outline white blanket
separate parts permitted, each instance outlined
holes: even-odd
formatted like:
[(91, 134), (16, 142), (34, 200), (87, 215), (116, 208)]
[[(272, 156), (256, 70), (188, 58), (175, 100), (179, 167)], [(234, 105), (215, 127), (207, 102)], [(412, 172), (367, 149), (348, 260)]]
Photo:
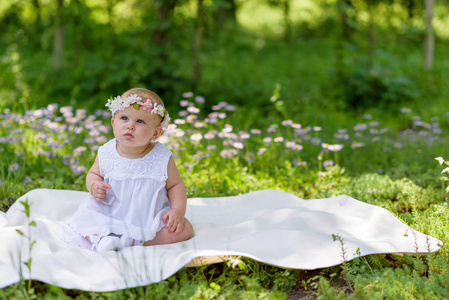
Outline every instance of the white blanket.
[[(181, 243), (147, 247), (138, 246), (116, 251), (97, 253), (88, 249), (88, 242), (71, 231), (65, 224), (87, 193), (75, 191), (39, 189), (30, 191), (11, 206), (7, 213), (0, 212), (0, 288), (16, 283), (22, 278), (38, 280), (65, 288), (95, 291), (109, 291), (144, 285), (164, 280), (185, 266), (216, 262), (235, 256), (245, 256), (261, 262), (285, 268), (306, 269), (324, 268), (340, 264), (344, 260), (350, 260), (357, 256), (379, 253), (421, 253), (437, 251), (443, 245), (441, 241), (413, 230), (382, 208), (364, 203), (344, 195), (326, 199), (304, 200), (285, 192), (273, 190), (264, 190), (231, 197), (188, 199), (187, 217), (194, 226), (194, 238)], [(28, 239), (16, 232), (18, 228), (27, 234), (27, 220), (23, 207), (19, 202), (26, 199), (31, 203), (31, 219), (37, 223), (31, 230), (30, 237), (37, 242), (32, 249), (31, 275), (24, 263), (28, 259)], [(340, 242), (333, 239), (333, 235), (339, 236), (343, 241), (344, 255)]]

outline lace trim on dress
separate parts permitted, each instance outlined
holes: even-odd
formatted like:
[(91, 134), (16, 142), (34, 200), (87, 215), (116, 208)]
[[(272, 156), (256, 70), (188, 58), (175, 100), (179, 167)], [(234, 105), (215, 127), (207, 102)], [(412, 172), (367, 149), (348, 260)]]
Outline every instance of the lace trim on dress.
[(100, 147), (98, 151), (100, 166), (100, 174), (104, 177), (112, 178), (116, 180), (120, 180), (146, 178), (153, 178), (160, 181), (164, 181), (168, 178), (167, 173), (168, 160), (172, 154), (164, 145), (158, 142), (151, 151), (142, 158), (132, 159), (122, 157), (117, 153), (116, 146), (116, 140), (114, 138), (101, 147)]

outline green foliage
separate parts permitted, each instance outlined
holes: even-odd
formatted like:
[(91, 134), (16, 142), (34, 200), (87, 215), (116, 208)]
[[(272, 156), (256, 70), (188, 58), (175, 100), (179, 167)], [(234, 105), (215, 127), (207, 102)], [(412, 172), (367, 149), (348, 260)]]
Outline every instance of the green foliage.
[[(292, 42), (287, 46), (281, 42), (284, 29), (278, 26), (282, 11), (278, 8), (263, 7), (267, 14), (253, 13), (263, 6), (260, 1), (239, 1), (238, 23), (220, 27), (211, 16), (226, 1), (205, 1), (207, 20), (199, 56), (202, 75), (195, 87), (191, 81), (192, 62), (191, 53), (192, 28), (196, 22), (193, 1), (181, 1), (173, 16), (160, 25), (155, 5), (164, 1), (120, 1), (66, 1), (62, 14), (65, 24), (65, 50), (60, 71), (52, 67), (56, 4), (50, 1), (3, 1), (0, 5), (0, 54), (0, 209), (4, 211), (21, 195), (33, 188), (47, 188), (84, 190), (84, 174), (95, 158), (95, 148), (113, 135), (108, 130), (108, 116), (95, 109), (104, 108), (105, 100), (135, 86), (146, 86), (160, 93), (173, 117), (186, 109), (177, 106), (183, 92), (193, 89), (194, 95), (181, 97), (201, 110), (195, 117), (178, 117), (186, 122), (177, 127), (184, 135), (168, 137), (190, 197), (234, 195), (265, 188), (286, 190), (304, 198), (320, 198), (343, 194), (386, 208), (411, 227), (440, 239), (444, 244), (439, 252), (422, 256), (375, 255), (353, 258), (354, 253), (344, 253), (344, 240), (335, 236), (345, 256), (343, 265), (309, 273), (272, 267), (244, 258), (206, 267), (182, 269), (163, 282), (111, 293), (92, 293), (68, 290), (37, 282), (22, 282), (0, 291), (0, 298), (17, 299), (36, 297), (50, 299), (243, 299), (286, 299), (288, 291), (299, 286), (321, 299), (384, 299), (448, 299), (449, 265), (448, 249), (449, 221), (445, 176), (438, 182), (438, 170), (432, 163), (435, 156), (448, 156), (447, 133), (448, 62), (447, 57), (447, 7), (436, 3), (436, 58), (431, 85), (421, 70), (422, 14), (418, 1), (408, 1), (416, 8), (411, 12), (397, 1), (373, 1), (375, 48), (372, 57), (368, 55), (366, 5), (365, 1), (350, 1), (354, 5), (345, 7), (352, 39), (344, 43), (342, 76), (338, 78), (335, 64), (339, 31), (339, 8), (334, 1), (291, 1)], [(163, 42), (155, 44), (154, 31), (168, 29)], [(217, 111), (211, 108), (221, 101), (234, 105), (235, 111), (223, 107)], [(211, 112), (226, 114), (215, 123), (206, 122)], [(208, 132), (229, 134), (208, 140), (204, 137)], [(195, 95), (204, 95), (208, 102), (202, 104), (195, 102)], [(303, 147), (300, 151), (286, 147), (287, 141)], [(27, 218), (33, 208), (23, 203)], [(190, 136), (200, 133), (203, 138), (195, 141)], [(336, 144), (344, 147), (337, 151), (329, 150)], [(31, 256), (24, 267), (32, 269)], [(29, 234), (30, 252), (34, 244)], [(400, 113), (402, 105), (410, 109)]]
[(342, 96), (346, 104), (351, 108), (356, 108), (362, 111), (374, 107), (379, 108), (383, 111), (397, 111), (400, 107), (413, 102), (419, 96), (419, 92), (416, 87), (413, 81), (405, 75), (397, 74), (384, 66), (379, 66), (369, 67), (363, 64), (355, 64), (351, 67), (346, 68), (339, 80), (339, 84), (342, 90)]

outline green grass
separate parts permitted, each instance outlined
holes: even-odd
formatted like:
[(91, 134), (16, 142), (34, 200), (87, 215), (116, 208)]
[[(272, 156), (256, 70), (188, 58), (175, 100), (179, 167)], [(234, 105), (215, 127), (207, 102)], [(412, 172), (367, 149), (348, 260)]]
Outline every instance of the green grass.
[[(448, 299), (449, 265), (448, 251), (449, 213), (445, 185), (439, 179), (442, 168), (434, 158), (440, 156), (449, 158), (448, 73), (447, 8), (438, 3), (435, 11), (436, 41), (434, 70), (429, 74), (422, 71), (422, 22), (418, 15), (408, 23), (404, 20), (405, 12), (397, 3), (392, 6), (380, 5), (375, 11), (375, 47), (373, 69), (367, 68), (367, 27), (365, 9), (357, 1), (358, 17), (352, 43), (345, 43), (344, 78), (336, 77), (336, 54), (338, 26), (335, 7), (331, 1), (294, 1), (293, 14), (292, 42), (287, 45), (282, 42), (282, 13), (279, 8), (258, 4), (255, 0), (245, 2), (239, 11), (239, 27), (220, 27), (219, 32), (209, 31), (201, 46), (200, 58), (202, 77), (192, 91), (207, 98), (197, 118), (203, 122), (218, 102), (225, 101), (237, 107), (235, 111), (220, 110), (227, 116), (197, 128), (191, 123), (177, 125), (181, 136), (166, 134), (168, 146), (172, 148), (190, 197), (227, 196), (268, 188), (285, 190), (306, 199), (328, 197), (343, 194), (386, 208), (411, 227), (442, 240), (445, 246), (436, 253), (419, 256), (373, 255), (356, 259), (336, 267), (313, 271), (280, 269), (243, 258), (240, 265), (221, 264), (197, 268), (184, 268), (163, 282), (112, 293), (91, 293), (64, 289), (33, 281), (31, 290), (22, 282), (1, 290), (0, 298), (97, 299), (153, 298), (158, 299), (282, 299), (295, 290), (324, 299), (352, 298), (357, 299)], [(127, 23), (125, 14), (117, 14), (118, 30), (104, 26), (106, 15), (99, 7), (92, 16), (81, 20), (84, 28), (67, 24), (67, 50), (63, 73), (55, 73), (51, 67), (52, 27), (44, 24), (41, 34), (36, 35), (32, 16), (26, 16), (21, 24), (11, 23), (1, 35), (0, 70), (0, 209), (4, 211), (23, 194), (34, 188), (57, 188), (85, 190), (83, 177), (95, 158), (95, 147), (112, 137), (108, 118), (94, 110), (103, 108), (106, 99), (136, 85), (149, 85), (142, 78), (151, 74), (140, 57), (155, 58), (154, 50), (146, 47), (148, 31), (138, 25), (139, 19)], [(195, 6), (188, 3), (178, 12), (170, 56), (171, 62), (162, 69), (174, 69), (173, 79), (151, 77), (151, 83), (160, 86), (168, 83), (172, 89), (161, 93), (172, 116), (183, 109), (178, 104), (182, 93), (192, 89), (190, 78), (192, 67), (190, 47)], [(40, 116), (38, 109), (52, 103), (60, 103), (52, 115)], [(354, 95), (368, 96), (362, 106), (351, 107)], [(75, 120), (59, 111), (61, 106), (72, 106)], [(226, 124), (233, 125), (232, 135), (217, 137)], [(323, 144), (344, 145), (340, 151), (325, 150)], [(298, 152), (286, 147), (287, 140), (304, 148)], [(282, 123), (285, 119), (301, 125), (301, 131)], [(81, 40), (82, 48), (76, 57), (73, 45)], [(204, 137), (196, 142), (189, 138), (197, 131)], [(98, 40), (106, 41), (108, 48), (96, 47)], [(205, 140), (207, 131), (216, 134), (213, 139)], [(322, 163), (326, 161), (335, 165), (327, 170)], [(84, 128), (93, 121), (97, 130)], [(410, 113), (402, 113), (400, 108), (412, 108)], [(49, 6), (44, 6), (42, 11), (49, 14)], [(259, 129), (261, 134), (251, 133), (251, 129)], [(122, 11), (136, 18), (131, 11)]]
[[(307, 130), (309, 124), (302, 124), (303, 131), (296, 131), (289, 125), (284, 125), (274, 102), (267, 101), (272, 107), (268, 120), (273, 121), (263, 127), (255, 128), (244, 122), (248, 114), (246, 110), (238, 108), (234, 111), (218, 110), (227, 115), (215, 123), (204, 121), (215, 117), (201, 110), (194, 122), (189, 123), (193, 115), (178, 118), (178, 126), (165, 132), (165, 144), (176, 153), (176, 162), (186, 185), (189, 197), (234, 195), (260, 189), (281, 189), (307, 199), (346, 194), (366, 202), (385, 207), (411, 227), (442, 240), (445, 244), (438, 253), (419, 256), (374, 255), (353, 260), (340, 266), (319, 270), (314, 277), (302, 270), (286, 270), (265, 265), (245, 258), (236, 266), (221, 264), (197, 268), (184, 268), (165, 281), (138, 288), (110, 293), (90, 293), (63, 289), (33, 281), (31, 291), (24, 282), (2, 289), (2, 296), (9, 298), (23, 298), (30, 294), (48, 298), (115, 299), (142, 297), (170, 299), (252, 298), (285, 299), (290, 289), (301, 287), (306, 292), (333, 298), (343, 297), (342, 288), (346, 282), (351, 288), (351, 297), (377, 297), (397, 294), (405, 297), (424, 298), (428, 294), (443, 298), (448, 296), (445, 289), (449, 268), (447, 252), (449, 210), (444, 189), (438, 178), (442, 168), (434, 158), (446, 147), (448, 138), (425, 127), (422, 136), (416, 133), (404, 135), (390, 128), (385, 134), (374, 135), (367, 132), (370, 128), (382, 128), (381, 124), (371, 127), (366, 119), (354, 119), (347, 131), (350, 139), (339, 141), (345, 145), (339, 152), (324, 149), (322, 143), (334, 143), (335, 127), (323, 126), (320, 131)], [(112, 136), (104, 111), (92, 116), (73, 109), (74, 120), (67, 107), (48, 111), (41, 116), (38, 110), (23, 114), (4, 113), (0, 120), (4, 126), (0, 130), (2, 156), (0, 193), (2, 210), (6, 210), (13, 201), (30, 189), (42, 187), (84, 190), (84, 173), (94, 161), (96, 147)], [(367, 129), (356, 138), (353, 128), (359, 121), (367, 123)], [(304, 148), (298, 151), (287, 148), (286, 141), (293, 141)], [(366, 143), (364, 147), (350, 148), (355, 140)], [(331, 159), (335, 165), (326, 169), (322, 163)], [(195, 133), (204, 137), (197, 141), (190, 139)], [(295, 165), (297, 161), (307, 161), (307, 166)], [(321, 142), (317, 144), (312, 143), (312, 138), (320, 138)], [(208, 131), (216, 136), (206, 140)], [(227, 124), (233, 126), (232, 130), (223, 130)], [(260, 129), (261, 133), (251, 133), (251, 129)], [(274, 142), (279, 137), (285, 138), (283, 142)], [(409, 290), (410, 281), (417, 286)], [(273, 140), (269, 143), (262, 141), (268, 137)], [(275, 128), (277, 124), (275, 132), (268, 132), (268, 128)], [(400, 141), (402, 148), (394, 147)], [(373, 136), (379, 136), (378, 140), (372, 141)], [(193, 106), (193, 96), (188, 98)], [(86, 130), (87, 124), (95, 124)], [(78, 147), (85, 144), (86, 149)]]

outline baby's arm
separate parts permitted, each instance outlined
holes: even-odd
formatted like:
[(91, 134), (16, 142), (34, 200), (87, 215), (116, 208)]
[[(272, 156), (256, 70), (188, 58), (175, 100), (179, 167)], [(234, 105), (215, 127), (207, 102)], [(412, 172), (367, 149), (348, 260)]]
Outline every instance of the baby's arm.
[(99, 163), (98, 158), (97, 156), (94, 163), (92, 166), (88, 172), (88, 173), (86, 177), (86, 185), (89, 192), (98, 202), (102, 202), (104, 199), (106, 192), (107, 189), (112, 187), (109, 184), (103, 181), (104, 179), (100, 174)]
[(167, 168), (167, 172), (168, 178), (166, 181), (166, 188), (168, 193), (168, 197), (171, 205), (171, 210), (166, 213), (163, 217), (164, 224), (168, 219), (167, 227), (170, 232), (179, 232), (183, 231), (184, 227), (184, 217), (186, 212), (187, 198), (185, 187), (183, 181), (181, 177), (174, 161), (173, 156), (170, 157)]

